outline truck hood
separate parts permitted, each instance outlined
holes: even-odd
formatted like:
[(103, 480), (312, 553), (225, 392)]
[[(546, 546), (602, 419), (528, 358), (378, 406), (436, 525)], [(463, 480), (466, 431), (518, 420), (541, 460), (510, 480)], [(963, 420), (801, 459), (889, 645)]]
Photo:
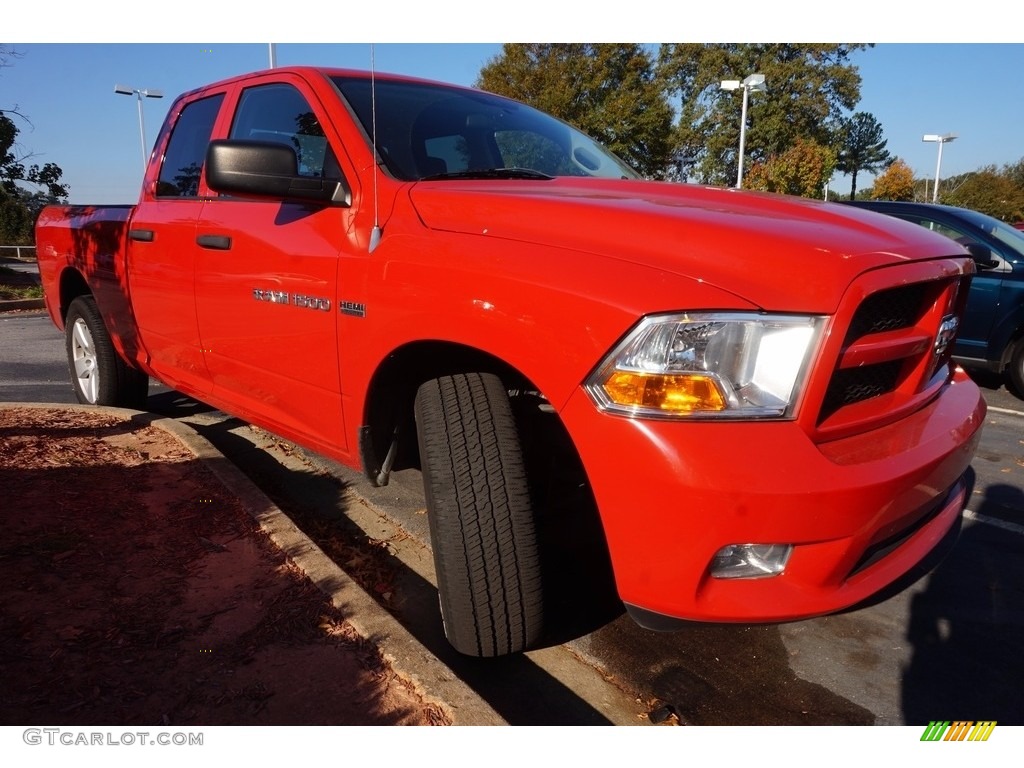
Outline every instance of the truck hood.
[(846, 206), (786, 196), (673, 183), (561, 178), (549, 181), (436, 181), (416, 183), (410, 190), (411, 201), (424, 225), (431, 229), (566, 248), (641, 265), (713, 285), (763, 309), (824, 313), (834, 312), (846, 287), (859, 274), (897, 263), (952, 256), (967, 256), (966, 251), (949, 239), (903, 221)]

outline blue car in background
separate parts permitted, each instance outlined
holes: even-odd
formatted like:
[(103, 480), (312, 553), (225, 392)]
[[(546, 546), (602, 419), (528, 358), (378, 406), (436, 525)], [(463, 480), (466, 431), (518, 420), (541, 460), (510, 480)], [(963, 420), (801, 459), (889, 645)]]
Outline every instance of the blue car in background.
[(855, 201), (843, 203), (875, 211), (909, 221), (947, 236), (964, 245), (974, 258), (978, 271), (972, 280), (965, 313), (954, 348), (954, 358), (965, 368), (983, 369), (1008, 376), (1011, 387), (1019, 397), (1024, 397), (1024, 232), (994, 218), (969, 209), (932, 204), (883, 201)]

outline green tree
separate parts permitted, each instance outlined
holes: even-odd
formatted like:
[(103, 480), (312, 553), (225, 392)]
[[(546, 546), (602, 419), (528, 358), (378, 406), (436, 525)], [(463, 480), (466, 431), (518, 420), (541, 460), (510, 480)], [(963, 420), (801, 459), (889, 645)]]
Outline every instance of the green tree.
[(942, 182), (940, 189), (940, 203), (972, 209), (1011, 223), (1024, 219), (1024, 190), (1013, 181), (1011, 175), (998, 172), (994, 164), (974, 171), (956, 176)]
[[(34, 221), (46, 203), (66, 202), (69, 191), (67, 186), (61, 183), (62, 169), (54, 163), (32, 164), (26, 168), (25, 163), (33, 154), (21, 149), (18, 143), (19, 128), (11, 116), (28, 121), (15, 107), (0, 110), (0, 244), (28, 244), (32, 242)], [(19, 58), (23, 55), (7, 46), (0, 45), (0, 69), (12, 65), (12, 60)]]
[(915, 199), (915, 181), (912, 170), (902, 159), (894, 158), (883, 172), (876, 177), (870, 195), (871, 199), (902, 201), (909, 201)]
[(842, 121), (838, 134), (840, 145), (838, 156), (837, 171), (851, 175), (851, 200), (856, 199), (857, 183), (858, 171), (876, 172), (884, 168), (891, 160), (891, 154), (885, 149), (887, 142), (882, 136), (882, 127), (871, 113), (857, 112), (851, 117)]
[[(19, 131), (13, 120), (4, 112), (0, 111), (0, 242), (7, 244), (26, 244), (32, 242), (32, 228), (36, 218), (44, 205), (67, 201), (68, 187), (60, 182), (63, 170), (54, 163), (47, 163), (41, 166), (34, 164), (26, 168), (24, 162), (29, 156), (18, 151), (17, 138)], [(28, 189), (25, 185), (29, 185), (35, 189)]]
[(1000, 174), (1004, 176), (1016, 186), (1024, 190), (1024, 158), (1022, 158), (1013, 164), (1005, 164)]
[(522, 101), (568, 122), (602, 143), (646, 177), (660, 178), (665, 175), (671, 158), (672, 110), (660, 84), (655, 77), (653, 59), (642, 46), (634, 44), (534, 44), (503, 44), (502, 52), (483, 67), (476, 83), (477, 87)]
[(721, 80), (742, 79), (752, 73), (765, 74), (767, 92), (750, 94), (746, 146), (747, 162), (762, 162), (772, 155), (782, 155), (799, 137), (822, 146), (833, 146), (842, 115), (853, 109), (859, 100), (861, 79), (857, 68), (849, 62), (851, 54), (865, 48), (867, 44), (666, 44), (660, 48), (658, 72), (681, 103), (674, 145), (682, 174), (706, 183), (727, 184), (736, 178), (742, 91), (722, 91)]
[(778, 155), (773, 155), (764, 161), (755, 163), (744, 177), (744, 188), (815, 198), (822, 197), (825, 183), (832, 177), (836, 163), (836, 154), (831, 148), (820, 145), (813, 141), (798, 138), (792, 147)]

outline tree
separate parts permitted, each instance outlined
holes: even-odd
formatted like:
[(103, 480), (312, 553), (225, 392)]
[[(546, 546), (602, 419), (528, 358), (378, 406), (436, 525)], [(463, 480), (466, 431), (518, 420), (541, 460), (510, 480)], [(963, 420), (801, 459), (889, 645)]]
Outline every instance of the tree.
[(755, 163), (744, 178), (744, 188), (808, 197), (822, 197), (825, 183), (831, 178), (836, 165), (836, 154), (831, 148), (822, 146), (813, 141), (797, 139), (793, 146), (781, 154), (769, 157), (766, 161)]
[(853, 109), (859, 100), (861, 79), (856, 67), (849, 62), (851, 54), (868, 46), (864, 44), (666, 44), (660, 48), (658, 73), (681, 101), (675, 143), (681, 173), (706, 183), (727, 184), (736, 179), (742, 92), (721, 90), (721, 81), (761, 72), (766, 78), (767, 92), (750, 94), (745, 148), (749, 163), (764, 162), (770, 155), (780, 155), (795, 144), (799, 137), (823, 146), (833, 146), (841, 115)]
[(874, 184), (870, 195), (872, 199), (900, 201), (909, 201), (915, 199), (915, 181), (912, 170), (902, 159), (894, 158), (882, 173), (875, 178)]
[[(19, 148), (18, 140), (19, 130), (11, 115), (27, 121), (15, 106), (0, 110), (0, 243), (13, 244), (27, 244), (32, 242), (34, 221), (45, 204), (65, 202), (69, 193), (67, 185), (61, 183), (62, 169), (54, 163), (34, 164), (26, 168), (24, 163), (34, 155)], [(0, 68), (11, 66), (12, 59), (20, 58), (21, 54), (5, 46), (0, 46)], [(25, 185), (30, 185), (36, 189), (27, 189)]]
[(890, 153), (885, 149), (887, 141), (882, 138), (882, 127), (871, 113), (857, 112), (852, 117), (842, 121), (839, 133), (841, 143), (838, 155), (837, 170), (851, 175), (851, 188), (850, 199), (855, 200), (857, 176), (859, 171), (876, 172), (884, 168), (891, 159)]
[(940, 203), (972, 209), (987, 214), (1003, 221), (1014, 222), (1024, 219), (1024, 189), (1017, 185), (1010, 174), (998, 172), (993, 164), (969, 173), (952, 177), (940, 186)]
[(1024, 158), (1022, 158), (1014, 163), (1004, 165), (1001, 174), (1010, 180), (1016, 186), (1024, 190)]
[(634, 44), (534, 44), (503, 44), (502, 52), (483, 67), (476, 84), (479, 88), (517, 99), (568, 122), (602, 143), (645, 176), (659, 178), (665, 175), (671, 156), (672, 110), (654, 73), (654, 61), (642, 46)]
[[(23, 161), (31, 155), (17, 152), (18, 127), (4, 112), (0, 111), (0, 242), (11, 244), (26, 244), (32, 242), (32, 228), (38, 214), (46, 204), (67, 201), (68, 187), (60, 182), (63, 170), (54, 163), (47, 163), (42, 166), (34, 164), (26, 168)], [(35, 190), (26, 189), (25, 184), (35, 186)]]

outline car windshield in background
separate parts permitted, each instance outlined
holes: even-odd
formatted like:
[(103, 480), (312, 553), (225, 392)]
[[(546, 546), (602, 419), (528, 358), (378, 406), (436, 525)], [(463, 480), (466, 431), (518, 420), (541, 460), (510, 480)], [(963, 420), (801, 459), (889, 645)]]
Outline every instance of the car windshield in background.
[(377, 78), (373, 95), (369, 78), (338, 76), (331, 78), (352, 109), (368, 137), (373, 135), (373, 102), (376, 106), (377, 152), (389, 172), (400, 180), (490, 178), (537, 179), (560, 176), (576, 176), (638, 179), (639, 175), (598, 143), (563, 122), (523, 104), (490, 94), (441, 85)]
[(972, 210), (963, 209), (957, 212), (966, 220), (1009, 247), (1024, 257), (1024, 231), (1019, 230), (999, 220)]

